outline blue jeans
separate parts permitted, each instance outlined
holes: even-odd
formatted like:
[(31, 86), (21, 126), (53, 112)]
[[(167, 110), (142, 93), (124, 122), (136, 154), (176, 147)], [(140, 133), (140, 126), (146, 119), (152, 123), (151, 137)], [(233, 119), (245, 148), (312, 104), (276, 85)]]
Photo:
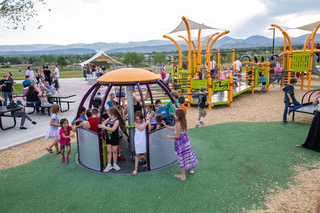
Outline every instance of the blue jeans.
[[(289, 106), (290, 108), (291, 103), (287, 102), (285, 102), (285, 107), (283, 117), (283, 121), (287, 121), (287, 116)], [(297, 110), (297, 109), (302, 107), (302, 106), (299, 102), (295, 100), (294, 102), (293, 100), (293, 103), (295, 106), (291, 108), (293, 111)]]
[[(32, 107), (35, 106), (41, 106), (41, 101), (36, 101), (34, 102), (26, 103), (26, 106)], [(39, 108), (36, 108), (36, 112), (39, 112), (40, 111)], [(41, 112), (44, 113), (44, 108), (41, 108)]]
[(9, 99), (10, 103), (12, 101), (11, 96), (12, 92), (2, 92), (4, 100), (3, 105), (3, 106), (7, 106), (7, 99)]

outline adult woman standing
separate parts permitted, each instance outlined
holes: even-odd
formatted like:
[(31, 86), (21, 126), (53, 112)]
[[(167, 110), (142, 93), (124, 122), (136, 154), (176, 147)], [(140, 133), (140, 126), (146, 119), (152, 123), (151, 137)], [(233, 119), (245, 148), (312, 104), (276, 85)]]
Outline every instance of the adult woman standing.
[(9, 75), (5, 74), (4, 73), (3, 78), (0, 82), (0, 87), (2, 91), (2, 94), (4, 98), (4, 102), (3, 105), (6, 106), (7, 106), (7, 100), (8, 98), (10, 102), (12, 99), (11, 100), (11, 96), (13, 89), (13, 85), (9, 79), (8, 80), (8, 76)]
[[(36, 86), (35, 88), (34, 85), (30, 85), (25, 95), (26, 97), (26, 105), (30, 107), (37, 106), (41, 106), (41, 101), (39, 99), (40, 95), (41, 97), (41, 93)], [(39, 112), (39, 108), (36, 108), (36, 111)], [(44, 109), (41, 109), (41, 110), (44, 115)]]
[(320, 152), (320, 107), (319, 103), (320, 99), (320, 92), (318, 92), (315, 97), (315, 100), (313, 101), (313, 105), (318, 107), (317, 108), (317, 109), (314, 117), (311, 124), (308, 135), (304, 144), (296, 145), (296, 147), (301, 147), (313, 150), (319, 152)]

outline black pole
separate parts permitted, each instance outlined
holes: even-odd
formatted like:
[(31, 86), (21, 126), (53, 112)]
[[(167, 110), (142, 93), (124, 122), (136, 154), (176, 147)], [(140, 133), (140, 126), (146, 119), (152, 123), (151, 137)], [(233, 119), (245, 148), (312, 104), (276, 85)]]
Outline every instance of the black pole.
[(272, 50), (272, 54), (274, 54), (274, 50), (275, 40), (275, 28), (273, 28), (273, 43)]

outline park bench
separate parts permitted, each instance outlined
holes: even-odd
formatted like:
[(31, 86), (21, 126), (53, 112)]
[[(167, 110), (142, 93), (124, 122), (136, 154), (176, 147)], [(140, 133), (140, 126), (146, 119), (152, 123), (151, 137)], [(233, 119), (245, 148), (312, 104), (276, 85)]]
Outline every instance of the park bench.
[(51, 106), (44, 107), (40, 106), (24, 106), (25, 109), (28, 108), (32, 109), (34, 111), (27, 112), (28, 114), (32, 114), (37, 110), (35, 109), (39, 109), (43, 108), (48, 111), (48, 115), (50, 116), (50, 112)]
[[(302, 98), (301, 101), (302, 107), (294, 111), (292, 111), (292, 121), (294, 121), (295, 115), (296, 112), (300, 113), (311, 114), (315, 114), (316, 110), (316, 109), (313, 105), (313, 101), (312, 94), (313, 96), (316, 92), (320, 91), (320, 89), (315, 89), (317, 90), (311, 90), (305, 93)], [(291, 106), (290, 108), (292, 108)]]

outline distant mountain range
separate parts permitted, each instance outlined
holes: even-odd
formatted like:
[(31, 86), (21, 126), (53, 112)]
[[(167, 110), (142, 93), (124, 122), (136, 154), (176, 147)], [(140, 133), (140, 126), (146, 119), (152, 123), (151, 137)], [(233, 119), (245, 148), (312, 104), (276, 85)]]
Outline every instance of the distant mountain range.
[[(151, 40), (147, 41), (122, 43), (106, 43), (100, 42), (89, 44), (81, 43), (65, 45), (42, 44), (20, 45), (0, 45), (0, 56), (33, 56), (49, 54), (57, 55), (78, 54), (91, 54), (103, 49), (106, 53), (125, 52), (138, 52), (147, 53), (155, 51), (157, 52), (168, 51), (176, 51), (177, 49), (175, 45), (169, 40)], [(272, 47), (272, 38), (268, 38), (263, 36), (254, 35), (245, 39), (237, 39), (227, 36), (223, 37), (216, 42), (213, 47), (215, 49), (233, 49), (238, 48), (261, 47)], [(293, 45), (303, 45), (308, 35), (308, 34), (297, 37), (292, 37), (291, 40)], [(275, 46), (283, 46), (283, 38), (279, 37), (275, 39)], [(183, 41), (178, 41), (182, 51), (188, 50), (187, 44)], [(320, 35), (316, 35), (316, 42), (320, 42)], [(204, 44), (202, 48), (206, 48)], [(203, 42), (206, 44), (207, 40)]]

